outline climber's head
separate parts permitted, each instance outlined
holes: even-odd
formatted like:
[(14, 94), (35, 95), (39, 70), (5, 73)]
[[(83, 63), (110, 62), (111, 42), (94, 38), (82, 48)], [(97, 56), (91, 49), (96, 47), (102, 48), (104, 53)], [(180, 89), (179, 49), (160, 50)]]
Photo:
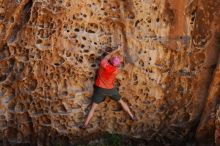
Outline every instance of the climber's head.
[(120, 57), (116, 56), (112, 56), (109, 61), (110, 61), (110, 62), (113, 66), (118, 67), (121, 65), (121, 61)]

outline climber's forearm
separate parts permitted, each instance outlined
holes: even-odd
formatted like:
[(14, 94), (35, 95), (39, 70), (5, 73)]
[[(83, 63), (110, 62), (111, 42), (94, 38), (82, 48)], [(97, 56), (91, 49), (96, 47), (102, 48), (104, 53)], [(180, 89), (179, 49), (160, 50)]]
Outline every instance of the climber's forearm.
[(105, 59), (109, 59), (115, 54), (121, 50), (118, 48), (116, 49), (104, 57)]

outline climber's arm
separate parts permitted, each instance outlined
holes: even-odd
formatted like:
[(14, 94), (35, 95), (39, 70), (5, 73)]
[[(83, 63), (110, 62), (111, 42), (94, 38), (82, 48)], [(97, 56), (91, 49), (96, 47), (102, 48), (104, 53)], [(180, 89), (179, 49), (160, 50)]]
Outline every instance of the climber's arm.
[(109, 65), (108, 60), (120, 50), (116, 49), (115, 50), (111, 52), (102, 59), (100, 65), (101, 66), (104, 68), (105, 68)]
[(108, 60), (114, 55), (116, 54), (121, 50), (118, 48), (116, 49), (108, 54), (109, 55), (107, 55), (103, 58)]
[(111, 52), (107, 55), (101, 60), (101, 66), (105, 68), (109, 63), (108, 62), (108, 61), (111, 57), (115, 55), (120, 58), (121, 61), (123, 61), (123, 57), (121, 53), (121, 49), (118, 48), (116, 49), (115, 50)]

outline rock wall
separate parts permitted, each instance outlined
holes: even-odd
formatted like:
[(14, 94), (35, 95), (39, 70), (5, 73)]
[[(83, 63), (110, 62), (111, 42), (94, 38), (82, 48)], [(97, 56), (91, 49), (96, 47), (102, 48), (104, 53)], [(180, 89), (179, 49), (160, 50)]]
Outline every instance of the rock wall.
[[(184, 142), (195, 135), (198, 141), (206, 139), (219, 145), (219, 110), (218, 102), (219, 90), (219, 81), (218, 77), (219, 71), (218, 55), (219, 53), (217, 37), (220, 30), (219, 25), (220, 2), (212, 0), (208, 1), (202, 0), (91, 0), (84, 1), (77, 0), (0, 0), (0, 109), (0, 134), (3, 145), (23, 144), (28, 143), (32, 145), (54, 145), (57, 137), (64, 136), (69, 142), (74, 143), (93, 134), (97, 134), (105, 132), (116, 133), (145, 139), (149, 141), (156, 141), (163, 145), (168, 144), (176, 145)], [(123, 66), (117, 82), (121, 96), (131, 107), (138, 120), (132, 123), (118, 104), (106, 98), (105, 102), (101, 103), (92, 120), (88, 129), (83, 131), (78, 128), (83, 121), (89, 109), (95, 76), (101, 58), (118, 47), (125, 48), (126, 62)]]

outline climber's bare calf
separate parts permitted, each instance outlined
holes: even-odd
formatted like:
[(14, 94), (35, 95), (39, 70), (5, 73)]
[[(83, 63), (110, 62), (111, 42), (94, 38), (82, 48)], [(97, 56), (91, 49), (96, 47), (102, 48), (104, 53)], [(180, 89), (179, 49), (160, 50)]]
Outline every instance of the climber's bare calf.
[(121, 99), (118, 101), (120, 103), (124, 111), (128, 113), (132, 120), (134, 120), (134, 117), (130, 109), (126, 103)]
[(96, 108), (98, 105), (97, 103), (93, 103), (88, 115), (83, 125), (83, 128), (86, 128), (89, 122), (93, 116)]
[(124, 110), (130, 115), (131, 119), (134, 119), (134, 117), (131, 112), (128, 106), (121, 98), (121, 97), (118, 92), (117, 88), (114, 87), (114, 83), (117, 75), (119, 72), (119, 68), (123, 57), (119, 54), (117, 54), (119, 50), (116, 50), (114, 51), (103, 58), (100, 64), (95, 84), (94, 92), (92, 98), (92, 103), (93, 103), (90, 111), (84, 123), (83, 129), (84, 128), (88, 125), (88, 124), (93, 115), (98, 104), (102, 102), (104, 100), (105, 96), (109, 96), (112, 99), (119, 102)]

